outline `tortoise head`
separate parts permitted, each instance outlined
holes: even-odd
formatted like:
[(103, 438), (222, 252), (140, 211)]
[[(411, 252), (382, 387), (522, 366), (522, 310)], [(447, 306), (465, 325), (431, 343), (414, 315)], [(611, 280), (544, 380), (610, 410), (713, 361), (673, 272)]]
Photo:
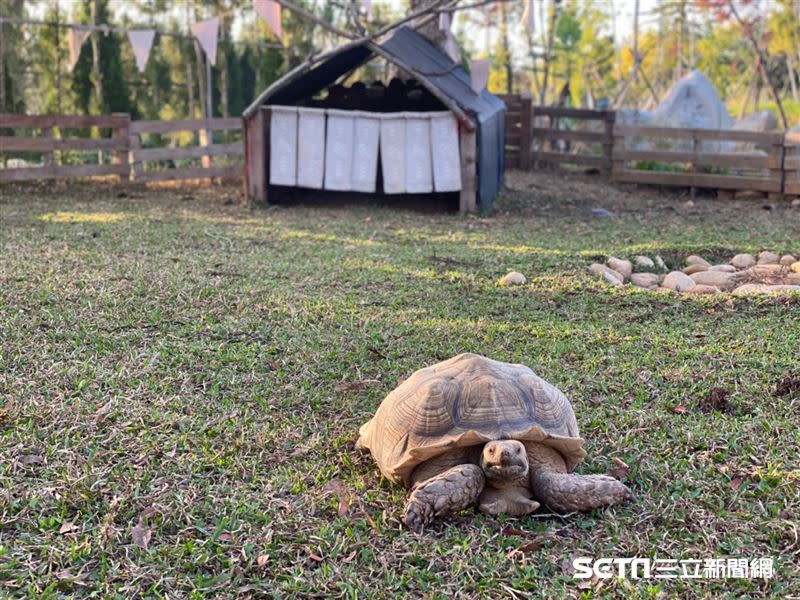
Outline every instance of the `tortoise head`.
[(520, 441), (514, 440), (497, 440), (486, 443), (483, 448), (480, 460), (480, 465), (488, 481), (512, 481), (528, 475), (529, 467), (526, 449)]

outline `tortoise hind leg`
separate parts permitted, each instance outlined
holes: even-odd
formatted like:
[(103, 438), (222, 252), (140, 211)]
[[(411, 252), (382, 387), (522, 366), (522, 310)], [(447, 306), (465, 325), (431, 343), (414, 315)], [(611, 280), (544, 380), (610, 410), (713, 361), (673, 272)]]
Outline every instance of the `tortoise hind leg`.
[(479, 466), (472, 464), (460, 464), (421, 482), (412, 492), (402, 518), (403, 522), (413, 531), (418, 532), (435, 517), (440, 517), (466, 508), (475, 503), (484, 487), (485, 481), (483, 471)]

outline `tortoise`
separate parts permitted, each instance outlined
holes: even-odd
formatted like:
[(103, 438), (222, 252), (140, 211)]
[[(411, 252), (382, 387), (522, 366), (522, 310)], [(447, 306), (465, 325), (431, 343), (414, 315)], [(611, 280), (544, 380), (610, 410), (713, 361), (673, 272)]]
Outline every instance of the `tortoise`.
[(461, 354), (446, 361), (418, 370), (385, 398), (372, 418), (360, 428), (357, 448), (371, 453), (385, 477), (412, 490), (402, 520), (412, 530), (419, 531), (433, 520), (464, 509), (476, 503), (483, 513), (521, 516), (537, 510), (542, 502), (558, 512), (570, 512), (612, 505), (632, 497), (631, 491), (620, 481), (604, 475), (579, 475), (570, 473), (586, 456), (573, 409), (564, 394), (523, 365), (505, 363), (474, 354)]

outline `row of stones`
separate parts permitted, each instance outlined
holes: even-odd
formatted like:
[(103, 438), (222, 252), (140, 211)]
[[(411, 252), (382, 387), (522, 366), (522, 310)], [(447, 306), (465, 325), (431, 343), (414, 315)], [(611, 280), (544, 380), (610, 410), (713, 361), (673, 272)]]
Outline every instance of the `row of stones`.
[[(800, 291), (800, 263), (795, 256), (789, 254), (782, 256), (766, 251), (760, 253), (757, 259), (749, 254), (738, 254), (731, 259), (730, 263), (713, 265), (701, 257), (693, 255), (686, 258), (687, 267), (680, 271), (672, 271), (666, 274), (647, 272), (633, 272), (635, 264), (628, 260), (610, 257), (606, 265), (595, 263), (590, 266), (589, 270), (600, 275), (611, 285), (621, 286), (628, 281), (635, 286), (646, 289), (703, 294), (718, 293), (722, 291), (730, 291), (736, 294), (763, 293), (780, 293), (790, 291)], [(662, 259), (656, 255), (655, 261), (645, 256), (637, 256), (634, 262), (637, 267), (667, 269)]]

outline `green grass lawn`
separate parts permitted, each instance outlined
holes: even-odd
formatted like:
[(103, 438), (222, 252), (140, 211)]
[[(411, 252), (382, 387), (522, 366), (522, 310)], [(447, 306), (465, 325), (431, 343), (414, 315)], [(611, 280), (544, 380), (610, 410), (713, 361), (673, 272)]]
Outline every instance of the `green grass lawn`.
[[(671, 265), (692, 252), (717, 261), (742, 251), (800, 252), (800, 210), (783, 205), (764, 211), (762, 203), (697, 200), (692, 208), (676, 196), (553, 176), (509, 174), (510, 187), (487, 216), (468, 217), (359, 206), (246, 208), (239, 204), (240, 188), (145, 190), (100, 186), (5, 187), (0, 197), (0, 597), (67, 597), (468, 597), (772, 598), (800, 596), (800, 392), (787, 377), (800, 374), (800, 297), (688, 297), (608, 287), (586, 272), (587, 264), (610, 255), (660, 254)], [(570, 396), (590, 455), (578, 472), (603, 474), (623, 460), (639, 501), (587, 514), (493, 519), (468, 510), (415, 536), (399, 524), (407, 492), (382, 479), (375, 464), (354, 449), (355, 434), (390, 390), (416, 369), (465, 351), (528, 365)], [(575, 580), (570, 565), (574, 556), (685, 559), (773, 557), (775, 576), (768, 580)], [(511, 268), (527, 275), (529, 284), (511, 289), (493, 285)], [(617, 219), (592, 218), (592, 207), (612, 209)]]

